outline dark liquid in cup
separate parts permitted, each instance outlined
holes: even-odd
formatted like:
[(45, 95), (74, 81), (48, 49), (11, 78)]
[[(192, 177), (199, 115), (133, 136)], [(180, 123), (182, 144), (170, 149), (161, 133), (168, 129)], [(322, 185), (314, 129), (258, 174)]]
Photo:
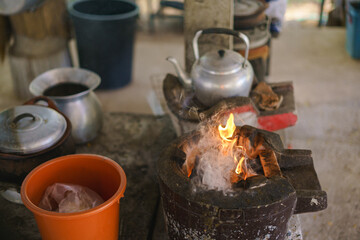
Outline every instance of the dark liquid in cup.
[(80, 93), (89, 89), (86, 85), (81, 84), (77, 83), (66, 82), (64, 83), (60, 83), (55, 85), (48, 88), (44, 91), (43, 95), (48, 96), (68, 96)]

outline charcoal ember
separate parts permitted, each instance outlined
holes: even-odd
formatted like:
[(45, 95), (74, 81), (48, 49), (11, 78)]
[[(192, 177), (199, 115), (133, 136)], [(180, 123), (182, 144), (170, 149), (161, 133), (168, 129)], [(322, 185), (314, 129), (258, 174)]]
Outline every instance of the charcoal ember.
[[(235, 141), (235, 149), (241, 149), (241, 156), (234, 157), (230, 154), (239, 154), (239, 152), (226, 150), (223, 154), (219, 154), (220, 149), (224, 148), (218, 129), (208, 126), (201, 135), (199, 141), (190, 140), (181, 146), (182, 151), (186, 153), (186, 159), (181, 168), (184, 175), (192, 179), (196, 175), (200, 176), (201, 183), (212, 189), (216, 189), (221, 188), (224, 192), (231, 188), (231, 183), (235, 183), (257, 174), (262, 174), (266, 177), (278, 176), (282, 176), (275, 151), (265, 139), (264, 134), (256, 128), (247, 125), (240, 127), (234, 127), (233, 133), (231, 138)], [(233, 163), (234, 159), (238, 161), (236, 168), (231, 171), (227, 172)], [(222, 181), (213, 181), (212, 179), (220, 176), (224, 176), (219, 178), (228, 182), (227, 184)], [(193, 174), (194, 170), (201, 165), (201, 170), (197, 174)], [(254, 162), (256, 169), (253, 169), (249, 163)], [(218, 134), (208, 134), (215, 131)], [(204, 161), (207, 163), (199, 164)], [(229, 162), (229, 157), (232, 159)], [(230, 117), (228, 119), (234, 119)]]

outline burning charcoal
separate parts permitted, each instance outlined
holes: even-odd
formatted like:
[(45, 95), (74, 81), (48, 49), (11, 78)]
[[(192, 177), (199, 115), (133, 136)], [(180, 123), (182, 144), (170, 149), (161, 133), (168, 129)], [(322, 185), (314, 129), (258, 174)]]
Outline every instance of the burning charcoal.
[(276, 156), (274, 151), (270, 149), (266, 149), (268, 150), (261, 150), (259, 154), (261, 163), (264, 171), (264, 175), (267, 177), (277, 176), (281, 176), (281, 171), (277, 161)]
[(230, 180), (232, 184), (233, 182), (233, 186), (237, 184), (238, 183), (242, 182), (244, 179), (244, 174), (240, 173), (242, 174), (238, 174), (234, 171), (233, 171), (229, 174), (231, 174)]
[(249, 165), (250, 169), (252, 169), (255, 173), (264, 175), (264, 174), (260, 160), (260, 158), (255, 158), (257, 159), (254, 159), (247, 161), (248, 167)]
[(263, 168), (264, 174), (267, 178), (276, 175), (281, 175), (281, 171), (277, 161), (276, 155), (274, 151), (265, 140), (264, 135), (255, 128), (250, 126), (244, 126), (237, 132), (238, 138), (237, 144), (243, 146), (247, 156), (251, 159), (253, 159), (259, 156), (260, 158), (261, 164)]
[[(276, 155), (272, 147), (265, 141), (265, 137), (262, 132), (255, 128), (247, 125), (240, 127), (236, 127), (234, 123), (234, 115), (231, 113), (225, 127), (219, 125), (216, 129), (211, 125), (205, 125), (201, 132), (201, 137), (196, 141), (190, 141), (181, 146), (186, 155), (186, 159), (182, 167), (182, 171), (187, 177), (191, 176), (195, 168), (197, 172), (192, 180), (211, 189), (227, 191), (226, 189), (231, 189), (232, 184), (256, 175), (261, 172), (267, 177), (271, 177), (276, 175), (281, 176), (281, 172), (277, 160)], [(258, 169), (254, 170), (249, 162), (253, 162)], [(258, 161), (261, 163), (261, 169), (259, 169)]]
[(238, 140), (237, 141), (237, 145), (242, 146), (243, 146), (247, 156), (251, 159), (255, 159), (259, 154), (259, 150), (263, 149), (263, 145), (264, 139), (260, 132), (258, 132), (256, 128), (246, 125), (245, 126), (239, 127), (237, 132), (237, 136)]

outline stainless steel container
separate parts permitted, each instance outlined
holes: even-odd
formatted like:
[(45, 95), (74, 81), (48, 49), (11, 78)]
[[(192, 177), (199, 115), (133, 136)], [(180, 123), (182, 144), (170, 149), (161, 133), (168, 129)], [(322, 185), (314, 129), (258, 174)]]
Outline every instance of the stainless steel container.
[(31, 83), (29, 87), (30, 92), (35, 96), (44, 95), (48, 97), (54, 101), (59, 109), (69, 118), (73, 126), (72, 135), (76, 143), (85, 143), (95, 138), (101, 129), (103, 121), (103, 116), (101, 107), (98, 99), (93, 91), (100, 83), (100, 77), (96, 74), (87, 70), (76, 68), (57, 68), (44, 73), (35, 78)]

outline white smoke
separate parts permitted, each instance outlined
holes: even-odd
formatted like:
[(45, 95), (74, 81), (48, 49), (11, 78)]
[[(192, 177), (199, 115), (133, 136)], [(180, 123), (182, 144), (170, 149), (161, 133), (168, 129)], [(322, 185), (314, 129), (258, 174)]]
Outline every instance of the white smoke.
[(190, 181), (196, 186), (201, 186), (207, 188), (205, 189), (222, 191), (225, 193), (231, 191), (231, 182), (230, 177), (232, 172), (236, 166), (232, 157), (225, 155), (221, 154), (219, 150), (213, 148), (209, 148), (200, 158), (196, 168), (197, 175)]
[[(207, 122), (204, 122), (199, 125), (198, 129), (200, 133), (200, 138), (197, 144), (194, 143), (183, 148), (186, 154), (187, 158), (195, 153), (198, 154), (195, 169), (192, 170), (197, 172), (191, 176), (191, 182), (194, 186), (195, 191), (200, 187), (206, 190), (214, 190), (221, 191), (225, 194), (232, 193), (232, 188), (231, 177), (234, 173), (237, 164), (234, 160), (234, 155), (239, 157), (241, 153), (241, 149), (235, 149), (235, 152), (228, 152), (228, 154), (224, 154), (222, 150), (222, 140), (219, 134), (217, 127), (221, 122), (223, 126), (226, 124), (227, 116), (221, 119), (216, 119), (216, 117)], [(248, 119), (251, 119), (250, 114)]]

